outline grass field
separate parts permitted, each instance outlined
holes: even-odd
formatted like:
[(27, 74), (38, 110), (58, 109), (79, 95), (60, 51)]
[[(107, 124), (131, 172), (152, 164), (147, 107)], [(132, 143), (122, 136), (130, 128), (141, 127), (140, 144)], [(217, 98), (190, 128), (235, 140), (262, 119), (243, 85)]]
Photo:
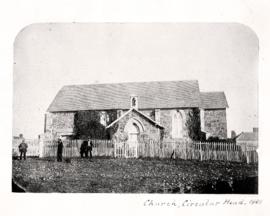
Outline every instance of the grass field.
[(257, 193), (257, 183), (253, 181), (245, 181), (251, 177), (257, 179), (258, 173), (258, 166), (238, 163), (230, 163), (214, 161), (193, 161), (160, 159), (123, 159), (93, 158), (93, 160), (77, 158), (71, 159), (71, 163), (63, 162), (58, 162), (54, 159), (29, 158), (25, 161), (13, 160), (13, 171), (12, 176), (13, 180), (21, 186), (28, 192), (67, 192), (114, 193)]

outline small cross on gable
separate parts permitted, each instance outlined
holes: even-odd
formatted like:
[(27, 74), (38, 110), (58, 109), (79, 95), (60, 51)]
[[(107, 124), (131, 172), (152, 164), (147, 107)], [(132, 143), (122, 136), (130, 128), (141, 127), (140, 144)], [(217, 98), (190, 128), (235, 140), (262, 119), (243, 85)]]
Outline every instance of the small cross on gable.
[(138, 108), (138, 97), (134, 95), (131, 95), (130, 100), (131, 108), (139, 109)]

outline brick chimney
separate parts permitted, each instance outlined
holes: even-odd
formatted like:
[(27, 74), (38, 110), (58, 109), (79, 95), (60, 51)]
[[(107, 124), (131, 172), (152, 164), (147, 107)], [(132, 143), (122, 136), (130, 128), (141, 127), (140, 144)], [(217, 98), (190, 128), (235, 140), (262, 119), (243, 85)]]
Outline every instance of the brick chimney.
[(236, 133), (233, 129), (231, 132), (231, 137), (232, 139), (236, 137)]

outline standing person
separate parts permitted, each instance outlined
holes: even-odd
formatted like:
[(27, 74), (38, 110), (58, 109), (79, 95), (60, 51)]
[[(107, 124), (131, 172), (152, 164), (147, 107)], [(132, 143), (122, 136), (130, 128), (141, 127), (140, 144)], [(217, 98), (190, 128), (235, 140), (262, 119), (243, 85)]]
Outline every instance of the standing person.
[(90, 144), (88, 148), (90, 153), (90, 160), (92, 157), (92, 152), (93, 144), (91, 140), (90, 143)]
[[(88, 153), (90, 150), (90, 139), (89, 137), (87, 141), (85, 141), (86, 147), (86, 156), (88, 159)], [(90, 159), (91, 157), (91, 151), (90, 153)]]
[(57, 161), (59, 162), (63, 161), (62, 160), (63, 144), (62, 141), (59, 137), (58, 141), (57, 150)]
[(85, 157), (83, 156), (88, 157), (87, 149), (88, 145), (87, 141), (85, 139), (81, 145), (80, 150), (81, 158)]
[(23, 139), (18, 148), (19, 148), (20, 156), (20, 160), (22, 160), (22, 155), (24, 158), (25, 161), (26, 159), (26, 154), (28, 146), (25, 142), (25, 140)]

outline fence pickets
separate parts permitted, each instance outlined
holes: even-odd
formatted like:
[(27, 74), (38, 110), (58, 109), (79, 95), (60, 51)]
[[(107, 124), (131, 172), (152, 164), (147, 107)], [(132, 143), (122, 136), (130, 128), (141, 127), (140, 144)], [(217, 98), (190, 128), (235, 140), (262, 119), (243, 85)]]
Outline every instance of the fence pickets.
[[(113, 142), (110, 140), (91, 140), (93, 144), (92, 155), (95, 156), (114, 156), (114, 151)], [(62, 140), (64, 146), (63, 151), (63, 157), (79, 157), (80, 155), (80, 147), (82, 143), (85, 140)], [(57, 141), (47, 140), (43, 142), (43, 157), (52, 157), (52, 156), (56, 157), (57, 151)]]
[[(129, 142), (123, 142), (115, 143), (111, 140), (102, 140), (92, 139), (93, 146), (92, 155), (95, 156), (103, 156), (123, 158), (135, 158), (139, 157), (146, 158), (176, 158), (188, 160), (199, 160), (203, 161), (208, 160), (234, 161), (239, 162), (255, 163), (258, 162), (258, 155), (256, 149), (252, 149), (242, 148), (234, 143), (210, 142), (201, 142), (167, 141), (161, 142), (153, 140), (149, 140), (142, 142), (133, 143)], [(43, 140), (42, 150), (40, 146), (39, 140), (26, 140), (28, 147), (27, 155), (30, 156), (55, 157), (57, 153), (57, 140)], [(63, 157), (80, 157), (80, 147), (83, 141), (84, 140), (62, 140), (64, 145), (63, 152)], [(13, 140), (13, 150), (19, 155), (18, 149), (19, 141), (17, 140)]]
[[(28, 156), (39, 156), (39, 150), (40, 152), (39, 145), (39, 140), (37, 139), (25, 139), (25, 143), (26, 142), (28, 146), (27, 153)], [(20, 155), (20, 153), (18, 147), (22, 141), (21, 139), (13, 139), (12, 148), (12, 154), (15, 155)]]

